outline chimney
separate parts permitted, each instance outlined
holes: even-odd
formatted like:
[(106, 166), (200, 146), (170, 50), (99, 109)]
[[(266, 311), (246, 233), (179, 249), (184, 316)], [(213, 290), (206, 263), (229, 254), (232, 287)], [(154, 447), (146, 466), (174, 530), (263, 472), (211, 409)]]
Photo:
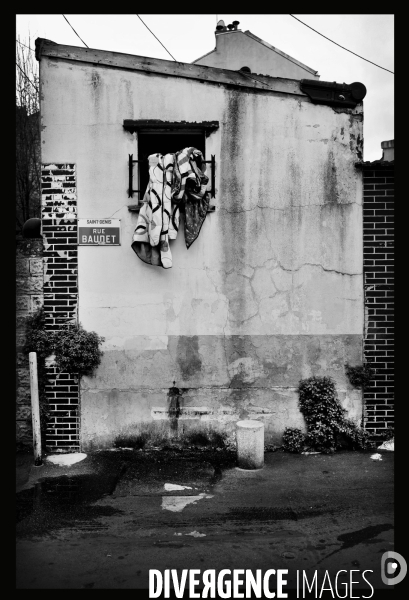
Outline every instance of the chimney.
[(224, 20), (219, 20), (217, 24), (215, 34), (221, 33), (227, 31)]
[(388, 140), (390, 141), (385, 141), (381, 142), (381, 147), (383, 151), (382, 158), (381, 160), (385, 162), (393, 161), (394, 159), (394, 140)]
[(236, 20), (226, 26), (224, 20), (219, 20), (217, 24), (215, 34), (236, 31), (238, 30), (239, 21)]

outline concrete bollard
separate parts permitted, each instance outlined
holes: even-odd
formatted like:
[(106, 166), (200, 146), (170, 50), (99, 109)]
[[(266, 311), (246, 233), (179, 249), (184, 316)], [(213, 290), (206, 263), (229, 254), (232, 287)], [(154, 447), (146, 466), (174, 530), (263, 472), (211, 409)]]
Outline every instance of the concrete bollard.
[(264, 465), (264, 425), (262, 422), (254, 420), (244, 420), (237, 422), (237, 431), (236, 432), (237, 440), (237, 445), (238, 467), (249, 470), (254, 469), (261, 469)]

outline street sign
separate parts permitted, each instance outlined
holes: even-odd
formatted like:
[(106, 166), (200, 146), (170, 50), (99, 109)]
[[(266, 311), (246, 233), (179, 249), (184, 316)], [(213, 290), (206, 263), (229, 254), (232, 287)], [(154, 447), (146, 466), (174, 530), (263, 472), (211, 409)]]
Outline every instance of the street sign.
[(120, 219), (78, 219), (78, 245), (95, 246), (117, 246), (121, 244), (120, 237)]

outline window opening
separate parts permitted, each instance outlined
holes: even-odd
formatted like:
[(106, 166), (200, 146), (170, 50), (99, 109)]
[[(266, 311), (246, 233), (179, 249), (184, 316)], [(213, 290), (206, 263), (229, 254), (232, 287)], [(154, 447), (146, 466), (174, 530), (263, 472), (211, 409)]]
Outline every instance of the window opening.
[(204, 132), (192, 133), (186, 133), (185, 131), (177, 132), (158, 132), (143, 133), (141, 131), (138, 135), (138, 150), (139, 192), (138, 197), (141, 202), (149, 181), (148, 156), (152, 154), (159, 153), (163, 155), (181, 150), (186, 147), (194, 147), (201, 151), (206, 161), (205, 148), (205, 136)]
[[(168, 153), (174, 153), (186, 147), (194, 147), (201, 151), (204, 157), (204, 161), (207, 166), (206, 173), (210, 181), (210, 196), (215, 199), (215, 155), (211, 155), (210, 160), (206, 160), (206, 151), (205, 138), (219, 127), (219, 121), (204, 121), (199, 123), (177, 122), (166, 122), (158, 120), (124, 120), (123, 128), (130, 132), (138, 132), (138, 158), (134, 159), (133, 154), (128, 155), (129, 182), (128, 197), (133, 198), (136, 193), (138, 204), (127, 206), (130, 211), (138, 211), (149, 181), (148, 155), (158, 153), (164, 155)], [(212, 205), (207, 212), (212, 212), (216, 209)]]

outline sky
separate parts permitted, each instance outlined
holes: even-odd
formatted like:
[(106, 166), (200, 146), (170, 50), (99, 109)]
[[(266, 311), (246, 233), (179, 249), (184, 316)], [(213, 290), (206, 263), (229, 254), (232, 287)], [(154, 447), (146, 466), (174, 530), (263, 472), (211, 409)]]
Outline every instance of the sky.
[[(244, 31), (249, 30), (255, 35), (318, 72), (322, 81), (333, 81), (340, 83), (362, 82), (367, 87), (367, 94), (364, 100), (364, 161), (380, 159), (382, 155), (381, 142), (394, 139), (394, 75), (352, 54), (328, 41), (287, 14), (140, 14), (142, 19), (174, 57), (179, 61), (189, 63), (215, 48), (214, 30), (218, 19), (223, 19), (226, 25), (235, 20), (240, 22), (238, 28)], [(297, 18), (327, 37), (355, 53), (390, 71), (394, 71), (394, 14), (293, 14)], [(65, 14), (75, 31), (90, 48), (113, 51), (170, 60), (170, 56), (135, 14)], [(21, 42), (27, 44), (30, 37), (32, 48), (37, 37), (45, 38), (60, 44), (85, 47), (61, 14), (18, 14), (16, 18), (16, 32)]]

